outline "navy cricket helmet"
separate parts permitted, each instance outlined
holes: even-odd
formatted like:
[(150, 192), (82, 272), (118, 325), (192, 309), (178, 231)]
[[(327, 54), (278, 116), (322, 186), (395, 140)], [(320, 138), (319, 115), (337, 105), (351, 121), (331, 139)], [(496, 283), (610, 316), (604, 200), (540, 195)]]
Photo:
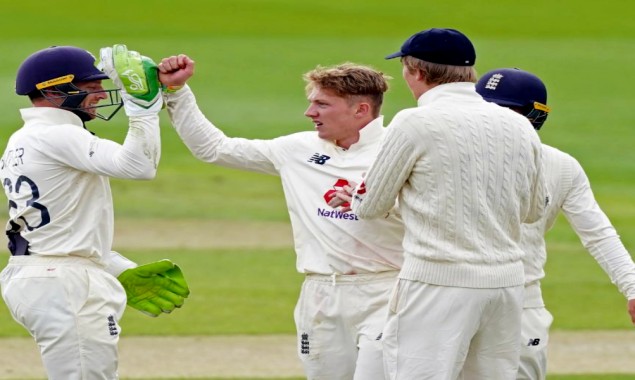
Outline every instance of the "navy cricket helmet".
[(526, 71), (516, 68), (502, 68), (486, 72), (478, 81), (476, 85), (476, 90), (485, 100), (513, 109), (528, 118), (531, 123), (536, 130), (540, 129), (544, 123), (550, 111), (550, 107), (547, 106), (547, 91), (543, 82), (535, 75)]
[[(84, 91), (78, 88), (75, 84), (79, 82), (86, 82), (109, 79), (107, 75), (95, 66), (95, 57), (89, 52), (81, 48), (70, 46), (53, 46), (37, 51), (26, 58), (19, 68), (17, 73), (15, 90), (18, 95), (27, 95), (32, 98), (42, 96), (60, 108), (74, 112), (84, 121), (92, 120), (92, 116), (85, 110), (96, 108), (115, 106), (116, 107), (107, 117), (97, 113), (96, 117), (109, 121), (122, 106), (119, 90)], [(109, 96), (110, 101), (101, 102), (97, 105), (83, 108), (81, 104), (88, 94), (102, 92)]]

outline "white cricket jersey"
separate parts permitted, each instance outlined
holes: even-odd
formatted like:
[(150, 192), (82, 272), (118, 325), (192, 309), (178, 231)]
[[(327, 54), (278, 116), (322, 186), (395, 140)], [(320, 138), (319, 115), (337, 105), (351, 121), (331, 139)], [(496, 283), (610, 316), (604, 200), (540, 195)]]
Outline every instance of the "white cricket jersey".
[(130, 118), (130, 129), (123, 145), (97, 137), (83, 127), (81, 119), (72, 112), (52, 107), (34, 107), (20, 110), (25, 124), (10, 137), (0, 165), (0, 173), (9, 203), (9, 220), (6, 231), (18, 232), (28, 243), (28, 250), (31, 255), (74, 256), (86, 257), (112, 270), (115, 275), (126, 267), (133, 267), (132, 263), (111, 251), (113, 232), (113, 205), (108, 177), (131, 179), (149, 179), (154, 177), (160, 154), (159, 126), (158, 115)]
[(200, 160), (224, 166), (280, 176), (293, 229), (295, 249), (297, 254), (297, 269), (300, 273), (337, 274), (370, 273), (397, 270), (401, 267), (403, 227), (400, 217), (393, 212), (387, 212), (380, 220), (364, 221), (351, 212), (342, 212), (329, 207), (324, 195), (341, 184), (342, 179), (360, 183), (363, 174), (374, 160), (384, 130), (381, 117), (370, 123), (360, 131), (360, 140), (346, 150), (320, 138), (315, 131), (301, 132), (268, 140), (254, 140), (227, 137), (201, 114), (191, 89), (187, 87), (167, 96), (168, 111), (177, 132), (194, 155)]
[(535, 223), (523, 225), (522, 236), (522, 245), (526, 252), (524, 260), (526, 283), (525, 307), (540, 307), (545, 306), (540, 291), (540, 280), (545, 276), (544, 269), (547, 258), (547, 254), (544, 236), (547, 231), (552, 228), (561, 210), (569, 223), (580, 239), (584, 246), (609, 276), (611, 280), (628, 299), (635, 299), (635, 264), (622, 243), (615, 229), (596, 201), (584, 170), (575, 158), (555, 148), (542, 144), (542, 150), (546, 181), (550, 196), (550, 202), (543, 217)]
[(399, 112), (388, 127), (377, 159), (367, 173), (363, 186), (358, 187), (352, 202), (353, 210), (363, 218), (378, 218), (391, 208), (397, 195), (406, 230), (404, 241), (404, 263), (399, 277), (437, 285), (482, 288), (517, 286), (524, 284), (522, 258), (524, 253), (519, 244), (522, 221), (537, 221), (544, 211), (546, 196), (540, 153), (540, 140), (527, 119), (512, 111), (484, 101), (475, 91), (474, 84), (462, 82), (438, 85), (423, 94), (418, 101), (419, 106)]

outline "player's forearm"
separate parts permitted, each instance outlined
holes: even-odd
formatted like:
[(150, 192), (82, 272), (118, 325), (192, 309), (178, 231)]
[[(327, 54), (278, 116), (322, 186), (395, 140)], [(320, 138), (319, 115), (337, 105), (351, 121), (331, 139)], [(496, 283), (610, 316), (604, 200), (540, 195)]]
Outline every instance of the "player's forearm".
[(182, 89), (166, 96), (168, 112), (173, 126), (179, 136), (194, 156), (201, 161), (232, 168), (247, 170), (268, 174), (278, 174), (277, 169), (274, 164), (271, 152), (272, 140), (251, 140), (243, 138), (232, 138), (228, 137), (210, 121), (205, 117), (196, 104), (196, 98), (187, 85)]
[(406, 137), (400, 134), (393, 134), (386, 139), (375, 161), (367, 173), (363, 183), (364, 188), (359, 187), (353, 192), (352, 209), (355, 214), (361, 218), (374, 218), (384, 216), (395, 206), (397, 197), (412, 168), (414, 158), (408, 144), (405, 143)]
[(371, 219), (386, 215), (395, 205), (396, 200), (398, 193), (389, 187), (392, 181), (391, 176), (382, 176), (388, 174), (379, 168), (370, 177), (357, 187), (353, 194), (351, 205), (352, 211), (358, 216), (363, 219)]
[(128, 133), (121, 149), (113, 157), (113, 161), (118, 169), (117, 177), (133, 179), (151, 179), (155, 177), (161, 153), (159, 123), (159, 115), (146, 115), (148, 116), (131, 117), (129, 123), (129, 128)]
[(622, 243), (618, 235), (615, 234), (604, 239), (597, 241), (589, 241), (584, 245), (587, 249), (621, 292), (627, 299), (635, 299), (635, 264), (630, 255)]
[(219, 146), (226, 137), (223, 132), (214, 126), (203, 114), (197, 106), (195, 97), (188, 85), (184, 88), (166, 96), (168, 113), (173, 126), (179, 136), (194, 156), (198, 159), (205, 162), (211, 163), (216, 161)]
[(542, 156), (541, 146), (539, 141), (534, 141), (534, 163), (536, 170), (534, 181), (531, 186), (531, 193), (529, 211), (524, 220), (522, 221), (525, 223), (533, 223), (539, 220), (544, 215), (549, 199), (548, 189), (547, 188), (543, 161)]
[(579, 165), (573, 178), (572, 191), (567, 197), (562, 209), (569, 223), (580, 239), (583, 245), (594, 258), (618, 288), (622, 294), (629, 299), (635, 298), (635, 264), (622, 242), (616, 230), (607, 216), (596, 201), (585, 173)]
[(152, 179), (156, 174), (160, 153), (159, 115), (131, 117), (128, 133), (122, 145), (112, 141), (95, 137), (88, 140), (84, 139), (68, 146), (86, 151), (88, 155), (77, 157), (67, 157), (67, 164), (80, 170), (114, 178), (127, 179)]

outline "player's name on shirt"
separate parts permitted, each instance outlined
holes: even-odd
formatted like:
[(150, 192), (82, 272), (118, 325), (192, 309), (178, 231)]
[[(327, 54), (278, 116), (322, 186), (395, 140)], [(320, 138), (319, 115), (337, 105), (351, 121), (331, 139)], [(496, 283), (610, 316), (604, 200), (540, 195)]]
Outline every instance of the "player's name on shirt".
[(19, 148), (7, 150), (1, 160), (0, 165), (0, 170), (10, 166), (14, 167), (23, 164), (24, 148)]

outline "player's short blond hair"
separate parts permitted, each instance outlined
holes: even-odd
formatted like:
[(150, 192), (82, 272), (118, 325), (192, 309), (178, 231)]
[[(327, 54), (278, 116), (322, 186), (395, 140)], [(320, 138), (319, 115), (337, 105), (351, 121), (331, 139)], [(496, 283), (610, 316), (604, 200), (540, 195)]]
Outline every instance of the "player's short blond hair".
[(307, 84), (305, 88), (307, 95), (316, 88), (332, 91), (335, 95), (347, 99), (350, 103), (362, 100), (368, 101), (372, 109), (372, 115), (378, 118), (383, 101), (383, 95), (389, 89), (388, 82), (392, 78), (368, 66), (347, 62), (337, 65), (328, 67), (318, 66), (314, 69), (304, 74), (303, 78)]
[(433, 63), (429, 62), (410, 56), (405, 56), (401, 58), (401, 62), (411, 74), (421, 70), (427, 82), (431, 84), (441, 84), (459, 82), (468, 82), (477, 83), (477, 73), (473, 66), (457, 66)]

